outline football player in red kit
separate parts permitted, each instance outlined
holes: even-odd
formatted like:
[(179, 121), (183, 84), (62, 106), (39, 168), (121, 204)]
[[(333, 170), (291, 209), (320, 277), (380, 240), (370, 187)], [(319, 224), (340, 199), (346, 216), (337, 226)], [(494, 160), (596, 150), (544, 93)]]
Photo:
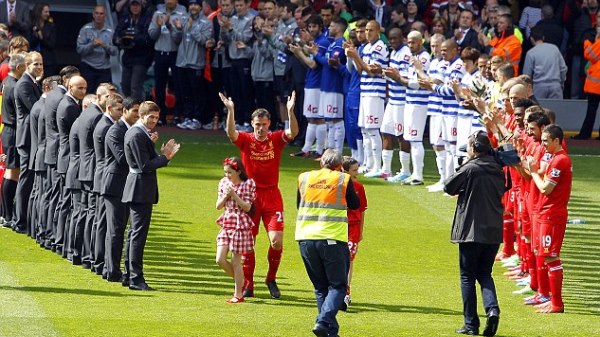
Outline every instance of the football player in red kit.
[[(270, 113), (264, 109), (258, 109), (254, 111), (251, 117), (252, 132), (240, 132), (235, 129), (234, 104), (232, 100), (220, 93), (220, 97), (228, 111), (226, 123), (226, 132), (231, 141), (239, 148), (243, 164), (247, 170), (248, 176), (256, 182), (256, 198), (251, 215), (253, 221), (256, 225), (253, 233), (256, 239), (261, 218), (269, 236), (270, 244), (268, 255), (269, 268), (266, 278), (266, 284), (272, 297), (279, 298), (280, 292), (276, 282), (276, 275), (281, 259), (283, 247), (284, 212), (282, 196), (278, 186), (281, 155), (284, 147), (298, 134), (298, 125), (294, 114), (295, 95), (294, 91), (288, 99), (287, 105), (290, 129), (270, 132)], [(254, 297), (254, 281), (255, 257), (254, 252), (244, 253), (243, 265), (245, 280), (243, 297)]]

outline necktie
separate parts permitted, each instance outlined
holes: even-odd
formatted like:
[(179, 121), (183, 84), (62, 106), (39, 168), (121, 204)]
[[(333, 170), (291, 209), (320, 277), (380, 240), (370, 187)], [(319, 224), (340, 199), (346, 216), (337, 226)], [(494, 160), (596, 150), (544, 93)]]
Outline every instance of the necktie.
[(9, 4), (9, 17), (14, 14), (14, 4)]

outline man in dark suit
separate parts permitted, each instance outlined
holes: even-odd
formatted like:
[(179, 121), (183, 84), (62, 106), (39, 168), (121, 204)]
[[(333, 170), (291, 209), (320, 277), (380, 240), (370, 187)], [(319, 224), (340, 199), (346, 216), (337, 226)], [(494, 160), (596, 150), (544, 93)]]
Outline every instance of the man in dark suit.
[(29, 231), (29, 222), (27, 216), (28, 205), (29, 199), (33, 185), (34, 177), (33, 171), (29, 169), (29, 161), (31, 153), (30, 114), (31, 109), (41, 96), (42, 92), (36, 78), (43, 76), (43, 60), (41, 54), (37, 52), (30, 52), (25, 56), (26, 70), (19, 80), (16, 84), (14, 90), (16, 114), (17, 114), (16, 145), (20, 160), (20, 169), (19, 180), (17, 186), (15, 202), (16, 218), (14, 226), (16, 231)]
[(57, 254), (66, 256), (67, 250), (63, 249), (67, 246), (67, 240), (69, 231), (71, 204), (71, 195), (69, 191), (64, 188), (67, 170), (69, 163), (69, 154), (70, 150), (69, 139), (69, 135), (73, 124), (81, 113), (81, 102), (86, 93), (87, 87), (87, 82), (82, 76), (73, 76), (69, 81), (68, 90), (59, 104), (57, 108), (57, 122), (59, 134), (59, 149), (56, 168), (59, 175), (58, 181), (60, 196), (58, 206), (58, 213), (54, 244), (55, 244)]
[(14, 201), (19, 173), (19, 158), (16, 146), (16, 135), (17, 119), (14, 95), (14, 88), (17, 82), (26, 70), (25, 59), (22, 54), (14, 54), (9, 61), (9, 73), (2, 83), (2, 118), (3, 130), (1, 135), (2, 139), (2, 147), (3, 153), (7, 156), (5, 161), (6, 167), (2, 185), (2, 195), (3, 227), (12, 228), (14, 224), (13, 218), (14, 210)]
[(41, 236), (44, 241), (39, 244), (50, 250), (54, 241), (57, 223), (58, 212), (56, 212), (60, 196), (60, 190), (58, 184), (60, 177), (57, 170), (57, 163), (59, 144), (59, 134), (56, 113), (59, 104), (66, 92), (69, 81), (73, 76), (79, 75), (79, 70), (73, 66), (67, 66), (62, 68), (59, 74), (61, 81), (58, 86), (47, 94), (44, 107), (42, 111), (40, 119), (44, 121), (46, 141), (44, 157), (44, 163), (47, 167), (47, 187), (42, 197), (42, 209), (48, 212), (41, 215), (42, 221), (40, 225), (45, 227)]
[(124, 151), (124, 140), (126, 132), (139, 120), (139, 102), (127, 97), (123, 102), (123, 115), (117, 123), (109, 128), (105, 138), (105, 159), (104, 182), (101, 188), (101, 194), (104, 199), (107, 223), (105, 265), (107, 270), (107, 281), (112, 282), (119, 282), (125, 279), (128, 286), (129, 274), (128, 257), (125, 261), (125, 273), (121, 274), (120, 263), (122, 257), (124, 237), (129, 211), (126, 205), (121, 200), (125, 183), (129, 170)]
[(30, 20), (29, 10), (27, 2), (19, 0), (8, 0), (5, 2), (0, 4), (0, 22), (7, 24), (8, 27), (13, 36), (21, 35), (22, 36), (27, 36), (30, 31)]
[(86, 109), (82, 112), (78, 131), (80, 156), (80, 164), (78, 178), (82, 185), (86, 206), (84, 212), (86, 219), (84, 233), (84, 246), (82, 260), (82, 266), (87, 269), (91, 269), (94, 258), (94, 243), (95, 233), (93, 233), (93, 228), (96, 210), (96, 197), (93, 191), (93, 185), (95, 165), (94, 148), (93, 132), (105, 109), (106, 99), (111, 93), (115, 91), (115, 87), (111, 84), (103, 83), (98, 86), (96, 93), (96, 102), (94, 102)]
[(139, 110), (140, 118), (136, 124), (126, 132), (124, 143), (125, 147), (125, 155), (129, 168), (129, 173), (127, 177), (123, 193), (122, 202), (127, 203), (131, 212), (130, 240), (129, 255), (129, 288), (133, 290), (153, 290), (147, 284), (143, 275), (143, 254), (151, 219), (152, 207), (158, 200), (158, 188), (156, 170), (167, 165), (179, 150), (180, 145), (172, 139), (161, 146), (161, 155), (157, 154), (153, 143), (158, 139), (158, 134), (150, 132), (156, 125), (160, 117), (160, 108), (155, 103), (146, 101), (141, 104)]
[(103, 278), (107, 278), (107, 271), (105, 265), (105, 244), (107, 228), (107, 223), (104, 199), (100, 192), (104, 184), (105, 156), (105, 138), (109, 128), (115, 124), (121, 117), (123, 112), (123, 98), (120, 94), (113, 93), (106, 99), (106, 109), (104, 114), (97, 124), (93, 133), (95, 162), (95, 169), (93, 186), (93, 191), (96, 196), (97, 204), (97, 208), (95, 222), (96, 229), (94, 243), (95, 241), (94, 254), (95, 258), (93, 267), (96, 273), (103, 276)]
[(474, 15), (472, 11), (466, 10), (461, 10), (459, 18), (459, 26), (454, 32), (454, 37), (459, 47), (459, 54), (465, 47), (471, 47), (476, 49), (481, 52), (483, 48), (479, 42), (478, 33), (472, 28), (474, 20)]
[[(36, 168), (36, 164), (40, 157), (39, 152), (39, 147), (45, 147), (45, 130), (40, 138), (39, 125), (40, 115), (44, 106), (46, 94), (55, 86), (60, 78), (59, 76), (51, 76), (45, 78), (42, 83), (42, 95), (38, 101), (32, 106), (30, 116), (31, 154), (29, 160), (29, 168), (34, 174), (34, 179), (33, 188), (29, 198), (28, 211), (28, 218), (30, 223), (29, 230), (29, 235), (33, 238), (38, 239), (39, 227), (40, 194), (44, 191), (43, 182), (44, 173), (42, 177), (40, 170)], [(44, 128), (42, 123), (42, 130)]]

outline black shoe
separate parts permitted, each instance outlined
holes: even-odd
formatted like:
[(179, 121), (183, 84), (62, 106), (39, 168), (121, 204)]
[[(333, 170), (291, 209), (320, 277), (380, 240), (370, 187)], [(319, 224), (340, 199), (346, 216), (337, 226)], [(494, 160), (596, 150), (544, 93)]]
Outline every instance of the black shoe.
[(474, 329), (464, 326), (456, 330), (456, 334), (474, 335), (478, 335), (479, 333), (477, 329)]
[(12, 228), (12, 222), (8, 221), (6, 221), (1, 225), (5, 228)]
[(130, 283), (129, 277), (123, 276), (121, 280), (121, 283), (123, 287), (129, 287)]
[(146, 284), (147, 283), (142, 283), (138, 285), (131, 284), (129, 285), (129, 289), (139, 291), (152, 291), (155, 289)]
[(88, 262), (82, 262), (81, 265), (84, 269), (91, 269), (92, 267), (90, 263)]
[(272, 298), (276, 299), (280, 298), (281, 294), (275, 280), (271, 280), (273, 281), (266, 281), (266, 284), (269, 290), (270, 294)]
[(252, 298), (254, 297), (254, 293), (252, 289), (244, 289), (243, 291), (243, 295), (241, 295), (245, 298)]
[(13, 229), (16, 233), (20, 234), (24, 234), (27, 233), (27, 229), (19, 227), (13, 227)]
[(589, 136), (587, 136), (580, 134), (578, 134), (570, 137), (575, 140), (587, 140), (591, 137)]
[(81, 258), (77, 256), (73, 256), (72, 259), (72, 264), (75, 265), (82, 265), (82, 263)]
[(58, 247), (56, 247), (55, 252), (57, 255), (62, 256), (63, 252), (62, 248)]
[(493, 336), (496, 334), (499, 324), (499, 314), (497, 310), (495, 309), (491, 309), (487, 315), (486, 324), (482, 334), (484, 336)]
[(321, 337), (326, 337), (330, 334), (328, 333), (329, 329), (325, 325), (318, 323), (316, 323), (313, 328), (312, 331), (316, 336)]

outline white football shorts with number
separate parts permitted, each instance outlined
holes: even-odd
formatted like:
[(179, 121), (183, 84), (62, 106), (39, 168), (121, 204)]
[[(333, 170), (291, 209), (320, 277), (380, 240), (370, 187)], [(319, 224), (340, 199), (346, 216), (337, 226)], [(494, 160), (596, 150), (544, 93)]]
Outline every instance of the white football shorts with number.
[(385, 108), (384, 115), (380, 131), (387, 134), (397, 136), (401, 136), (404, 132), (404, 115), (405, 105), (391, 104), (388, 103)]
[(316, 88), (305, 88), (304, 91), (303, 113), (306, 118), (323, 118), (322, 113), (319, 108), (320, 100), (320, 89)]

